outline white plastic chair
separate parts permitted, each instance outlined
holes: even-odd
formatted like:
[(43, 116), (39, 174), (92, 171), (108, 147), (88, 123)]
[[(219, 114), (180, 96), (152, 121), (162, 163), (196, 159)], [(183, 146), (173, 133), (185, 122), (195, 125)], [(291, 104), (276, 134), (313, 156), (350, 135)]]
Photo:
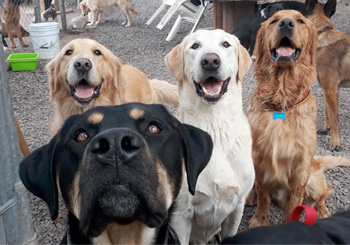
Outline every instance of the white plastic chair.
[(159, 14), (164, 10), (171, 7), (174, 4), (175, 0), (162, 0), (162, 4), (161, 5), (151, 17), (146, 23), (148, 25), (150, 25)]
[(198, 6), (197, 6), (193, 4), (188, 0), (175, 0), (175, 1), (168, 10), (160, 22), (157, 26), (158, 29), (162, 29), (167, 22), (176, 14), (178, 14), (178, 16), (173, 26), (166, 39), (167, 41), (171, 41), (179, 29), (184, 20), (194, 23), (194, 25), (191, 31), (191, 33), (196, 30), (197, 27), (200, 21), (204, 11), (206, 8), (207, 4), (202, 3)]

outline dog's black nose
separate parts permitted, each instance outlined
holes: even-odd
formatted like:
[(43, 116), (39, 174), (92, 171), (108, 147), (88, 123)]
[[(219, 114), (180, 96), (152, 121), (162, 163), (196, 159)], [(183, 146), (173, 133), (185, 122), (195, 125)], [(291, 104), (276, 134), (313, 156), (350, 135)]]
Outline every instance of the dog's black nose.
[(213, 53), (208, 53), (203, 56), (201, 60), (201, 65), (203, 69), (210, 71), (214, 71), (218, 69), (221, 63), (220, 57), (217, 54)]
[(89, 150), (97, 159), (107, 163), (111, 162), (113, 164), (115, 163), (115, 159), (121, 160), (122, 163), (126, 161), (130, 160), (139, 153), (142, 149), (144, 145), (144, 141), (140, 135), (128, 129), (124, 129), (110, 129), (102, 132), (94, 137), (90, 143)]
[(90, 60), (86, 58), (77, 58), (79, 59), (75, 60), (74, 64), (74, 68), (78, 70), (80, 72), (84, 72), (88, 71), (92, 68), (92, 64)]
[(292, 30), (294, 28), (295, 24), (295, 23), (292, 19), (288, 18), (284, 18), (286, 19), (282, 19), (279, 23), (279, 28), (282, 30)]

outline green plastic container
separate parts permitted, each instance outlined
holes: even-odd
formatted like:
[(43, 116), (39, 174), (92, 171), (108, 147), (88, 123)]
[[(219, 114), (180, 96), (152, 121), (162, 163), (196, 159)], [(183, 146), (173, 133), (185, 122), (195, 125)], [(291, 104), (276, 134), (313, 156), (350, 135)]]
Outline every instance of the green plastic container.
[(8, 56), (7, 60), (10, 64), (13, 71), (29, 71), (36, 70), (37, 64), (39, 58), (39, 54), (37, 53), (15, 53)]

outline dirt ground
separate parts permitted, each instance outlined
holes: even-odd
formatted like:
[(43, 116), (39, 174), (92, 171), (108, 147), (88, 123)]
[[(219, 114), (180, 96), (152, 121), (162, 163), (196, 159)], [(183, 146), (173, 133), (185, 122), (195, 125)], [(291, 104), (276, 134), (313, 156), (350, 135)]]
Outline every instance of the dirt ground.
[[(164, 41), (175, 20), (173, 19), (162, 30), (158, 30), (156, 26), (163, 13), (148, 27), (145, 23), (156, 10), (160, 4), (162, 0), (154, 1), (134, 0), (135, 8), (141, 15), (132, 17), (132, 27), (126, 28), (120, 25), (124, 18), (118, 8), (111, 12), (96, 29), (88, 29), (81, 33), (61, 33), (60, 44), (61, 48), (71, 40), (77, 38), (91, 38), (97, 40), (111, 50), (117, 55), (122, 63), (132, 64), (150, 77), (166, 80), (175, 84), (175, 80), (165, 66), (164, 57), (174, 46), (178, 44), (191, 29), (192, 24), (185, 23), (171, 42)], [(14, 110), (28, 143), (30, 149), (33, 150), (49, 142), (48, 126), (53, 116), (53, 104), (49, 97), (48, 83), (45, 66), (49, 60), (39, 60), (38, 66), (35, 71), (18, 72), (8, 71)], [(40, 244), (58, 244), (66, 229), (66, 211), (61, 203), (59, 214), (62, 222), (55, 224), (51, 221), (48, 210), (44, 202), (30, 194), (30, 200), (34, 225), (37, 235), (37, 239)], [(317, 155), (329, 155), (350, 157), (350, 112), (349, 89), (341, 89), (339, 96), (339, 116), (342, 150), (338, 152), (328, 150), (330, 135), (318, 137)], [(332, 183), (335, 192), (327, 201), (328, 208), (333, 213), (350, 208), (350, 168), (338, 168), (326, 172), (327, 180)], [(337, 28), (350, 34), (350, 0), (343, 0), (338, 3), (337, 10), (332, 19)], [(323, 92), (316, 81), (311, 91), (317, 95), (318, 118), (317, 122), (318, 128), (323, 127), (325, 120)], [(252, 67), (243, 81), (243, 103), (246, 108), (251, 93), (256, 86)], [(248, 222), (253, 214), (255, 207), (246, 207), (239, 231), (247, 229)], [(212, 28), (212, 6), (210, 5), (205, 12), (205, 16), (199, 27), (203, 28)], [(276, 206), (271, 206), (270, 224), (280, 223), (282, 211)], [(33, 52), (32, 45), (28, 48), (9, 49), (5, 54), (24, 52)], [(68, 19), (81, 14), (75, 9), (73, 13), (68, 14)], [(31, 44), (31, 39), (27, 36), (26, 41)], [(168, 108), (172, 111), (176, 108)]]

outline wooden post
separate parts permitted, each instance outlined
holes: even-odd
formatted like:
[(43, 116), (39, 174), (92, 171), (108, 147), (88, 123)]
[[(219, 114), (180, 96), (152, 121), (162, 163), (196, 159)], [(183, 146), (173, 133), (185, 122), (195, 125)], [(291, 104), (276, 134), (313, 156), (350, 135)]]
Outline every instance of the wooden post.
[(221, 0), (215, 0), (213, 7), (213, 29), (222, 29), (228, 32), (231, 32), (234, 25), (236, 23), (243, 18), (250, 14), (254, 13), (254, 0), (243, 1), (225, 0), (227, 1)]

